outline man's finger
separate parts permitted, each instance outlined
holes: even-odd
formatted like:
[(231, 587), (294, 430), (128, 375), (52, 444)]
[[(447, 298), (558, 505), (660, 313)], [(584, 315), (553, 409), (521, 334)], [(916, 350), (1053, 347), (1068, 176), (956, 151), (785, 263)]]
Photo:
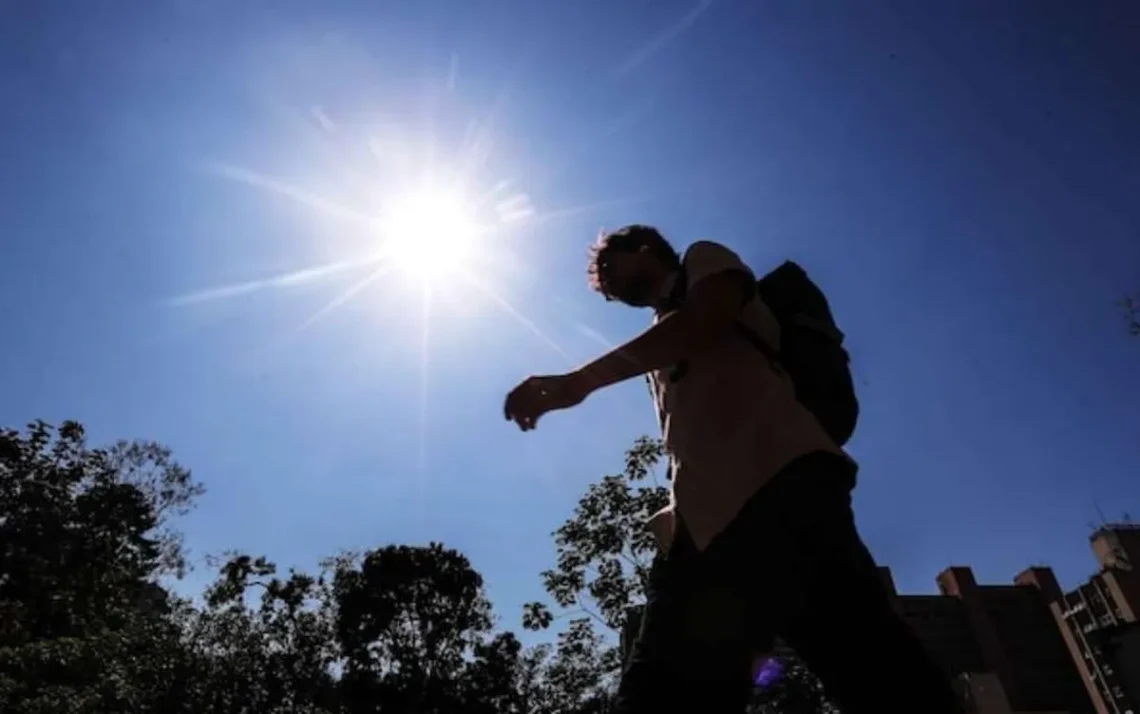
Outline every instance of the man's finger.
[(533, 408), (523, 400), (517, 398), (508, 400), (504, 410), (506, 419), (514, 421), (522, 427), (525, 420), (527, 420), (533, 412)]
[(507, 420), (511, 420), (520, 409), (519, 401), (524, 399), (527, 384), (530, 380), (528, 379), (518, 385), (510, 391), (506, 397), (504, 404), (504, 415)]
[(507, 396), (504, 403), (504, 419), (515, 421), (521, 430), (525, 431), (534, 430), (539, 416), (546, 412), (545, 403), (547, 395), (547, 390), (543, 385), (547, 382), (548, 378), (533, 376), (526, 379), (512, 390)]

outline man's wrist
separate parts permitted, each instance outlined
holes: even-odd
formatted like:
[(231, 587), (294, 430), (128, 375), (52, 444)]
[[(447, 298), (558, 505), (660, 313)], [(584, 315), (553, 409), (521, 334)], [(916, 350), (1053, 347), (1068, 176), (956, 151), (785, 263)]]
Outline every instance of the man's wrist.
[(592, 364), (588, 364), (575, 370), (572, 374), (575, 381), (584, 397), (586, 397), (605, 386), (600, 370)]

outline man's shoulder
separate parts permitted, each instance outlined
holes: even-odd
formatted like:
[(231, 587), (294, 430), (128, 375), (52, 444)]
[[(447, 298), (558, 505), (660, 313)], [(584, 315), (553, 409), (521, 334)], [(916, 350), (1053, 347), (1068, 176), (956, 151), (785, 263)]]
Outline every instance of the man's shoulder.
[(716, 241), (705, 239), (692, 242), (684, 251), (684, 258), (687, 260), (694, 258), (700, 258), (708, 256), (726, 255), (730, 255), (735, 257), (739, 260), (737, 253), (725, 244)]
[(752, 271), (736, 252), (724, 244), (709, 240), (701, 240), (693, 243), (685, 250), (683, 257), (683, 263), (688, 274), (688, 278), (690, 283), (713, 274), (728, 271), (740, 271), (753, 275)]

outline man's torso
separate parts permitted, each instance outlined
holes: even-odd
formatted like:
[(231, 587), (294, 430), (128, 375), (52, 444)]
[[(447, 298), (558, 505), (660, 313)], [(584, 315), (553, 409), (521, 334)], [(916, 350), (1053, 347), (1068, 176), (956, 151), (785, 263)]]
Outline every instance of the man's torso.
[[(824, 432), (810, 412), (796, 401), (793, 383), (776, 365), (770, 365), (761, 350), (733, 330), (680, 364), (651, 374), (651, 383), (673, 472), (673, 501), (699, 549), (703, 549), (733, 519), (744, 503), (795, 458), (817, 451), (843, 453)], [(685, 265), (689, 286), (720, 270), (748, 269), (724, 246), (702, 243), (700, 254), (691, 249)], [(778, 321), (756, 294), (743, 306), (738, 323), (778, 351), (780, 338)]]

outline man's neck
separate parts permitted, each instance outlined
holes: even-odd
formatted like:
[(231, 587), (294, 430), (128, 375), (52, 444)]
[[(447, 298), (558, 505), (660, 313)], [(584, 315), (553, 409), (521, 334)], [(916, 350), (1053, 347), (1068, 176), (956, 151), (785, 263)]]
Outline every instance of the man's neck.
[(667, 312), (672, 308), (671, 304), (675, 295), (677, 281), (680, 277), (679, 271), (670, 271), (661, 279), (657, 292), (657, 296), (653, 306), (656, 312), (660, 313)]

